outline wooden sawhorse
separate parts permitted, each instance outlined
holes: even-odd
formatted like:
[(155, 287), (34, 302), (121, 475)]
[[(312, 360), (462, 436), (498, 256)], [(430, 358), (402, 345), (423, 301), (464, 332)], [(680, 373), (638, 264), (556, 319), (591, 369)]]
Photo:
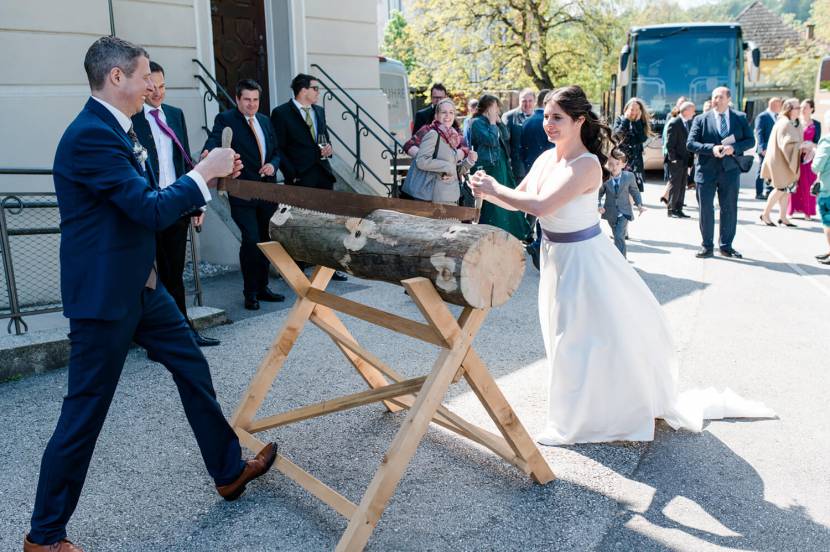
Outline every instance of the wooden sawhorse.
[[(339, 552), (363, 550), (429, 425), (433, 422), (486, 447), (527, 474), (537, 483), (544, 484), (554, 479), (554, 474), (499, 389), (494, 379), (471, 345), (489, 310), (466, 307), (456, 320), (429, 280), (421, 277), (404, 280), (402, 284), (426, 320), (425, 324), (340, 297), (324, 291), (334, 271), (327, 267), (317, 267), (310, 282), (279, 242), (269, 242), (258, 245), (298, 297), (283, 326), (251, 381), (230, 422), (245, 447), (257, 453), (266, 443), (253, 435), (259, 432), (311, 418), (383, 400), (389, 411), (410, 410), (358, 505), (279, 454), (273, 466), (350, 521), (336, 548)], [(329, 400), (258, 419), (254, 418), (308, 319), (328, 335), (369, 385), (369, 390)], [(428, 376), (406, 379), (356, 342), (334, 311), (340, 312), (437, 346), (441, 351)], [(500, 431), (498, 435), (472, 424), (450, 411), (441, 404), (450, 385), (464, 377)]]

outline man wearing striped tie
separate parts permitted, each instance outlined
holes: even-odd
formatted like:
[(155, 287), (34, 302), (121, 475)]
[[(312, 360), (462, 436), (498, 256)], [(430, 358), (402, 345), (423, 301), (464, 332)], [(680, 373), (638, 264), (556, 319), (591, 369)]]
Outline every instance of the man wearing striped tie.
[(733, 248), (732, 243), (735, 236), (737, 217), (737, 203), (741, 171), (736, 157), (755, 146), (755, 139), (745, 114), (730, 109), (731, 92), (726, 86), (713, 89), (711, 100), (711, 109), (695, 117), (687, 141), (687, 149), (697, 155), (695, 167), (695, 181), (697, 185), (697, 197), (700, 208), (699, 226), (702, 237), (702, 246), (696, 255), (699, 259), (713, 257), (714, 245), (714, 197), (717, 192), (720, 208), (719, 249), (722, 256), (742, 259), (741, 254)]

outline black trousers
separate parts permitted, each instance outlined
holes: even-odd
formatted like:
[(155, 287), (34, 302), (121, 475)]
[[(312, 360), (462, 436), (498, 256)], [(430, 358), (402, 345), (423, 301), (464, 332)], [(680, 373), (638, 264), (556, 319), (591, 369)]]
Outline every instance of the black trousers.
[(183, 274), (186, 257), (186, 249), (191, 217), (187, 216), (181, 218), (172, 225), (156, 234), (157, 267), (159, 278), (174, 300), (179, 310), (188, 322), (186, 303), (186, 294), (183, 279)]
[(686, 187), (688, 182), (688, 166), (684, 159), (675, 161), (669, 161), (669, 186), (668, 209), (671, 211), (678, 211), (682, 210), (685, 198)]
[[(119, 380), (130, 344), (134, 341), (147, 350), (149, 358), (164, 365), (172, 375), (189, 423), (192, 429), (208, 472), (217, 485), (225, 485), (235, 480), (244, 468), (239, 441), (217, 402), (208, 365), (187, 324), (163, 284), (154, 290), (143, 289), (139, 304), (123, 319), (114, 321), (70, 319), (70, 353), (67, 390), (56, 427), (43, 455), (31, 525), (30, 540), (38, 544), (52, 544), (66, 537), (66, 526), (78, 502), (96, 442), (104, 422)], [(140, 454), (130, 461), (141, 462)], [(141, 453), (154, 454), (151, 449)]]
[(247, 297), (255, 298), (257, 293), (264, 291), (268, 283), (269, 262), (256, 244), (270, 240), (268, 229), (270, 219), (277, 208), (276, 204), (258, 200), (245, 201), (236, 199), (230, 206), (232, 218), (240, 230), (241, 236), (241, 244), (239, 253), (240, 267), (243, 278), (243, 294)]

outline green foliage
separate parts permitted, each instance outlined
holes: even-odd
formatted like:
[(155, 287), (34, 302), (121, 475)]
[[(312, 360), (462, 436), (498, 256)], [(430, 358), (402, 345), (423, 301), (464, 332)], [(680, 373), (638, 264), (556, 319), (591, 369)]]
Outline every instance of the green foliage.
[[(830, 45), (830, 0), (815, 0), (812, 7), (810, 22), (815, 25), (815, 35), (818, 40)], [(824, 55), (830, 54), (830, 51), (826, 51)]]
[(804, 42), (797, 46), (789, 48), (784, 52), (784, 59), (771, 74), (770, 79), (776, 85), (794, 89), (798, 98), (812, 98), (815, 90), (816, 78), (821, 57), (825, 52), (821, 46), (814, 42)]
[(384, 39), (381, 48), (381, 53), (385, 56), (396, 59), (402, 63), (408, 72), (412, 72), (416, 66), (415, 50), (410, 28), (402, 14), (398, 11), (393, 11), (384, 32)]

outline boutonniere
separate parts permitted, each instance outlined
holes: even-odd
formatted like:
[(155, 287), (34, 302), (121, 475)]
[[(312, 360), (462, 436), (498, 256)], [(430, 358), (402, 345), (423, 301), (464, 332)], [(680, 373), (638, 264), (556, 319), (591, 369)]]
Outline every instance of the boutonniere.
[(146, 148), (139, 143), (134, 143), (133, 148), (133, 153), (139, 163), (140, 163), (143, 167), (148, 157), (148, 153)]

